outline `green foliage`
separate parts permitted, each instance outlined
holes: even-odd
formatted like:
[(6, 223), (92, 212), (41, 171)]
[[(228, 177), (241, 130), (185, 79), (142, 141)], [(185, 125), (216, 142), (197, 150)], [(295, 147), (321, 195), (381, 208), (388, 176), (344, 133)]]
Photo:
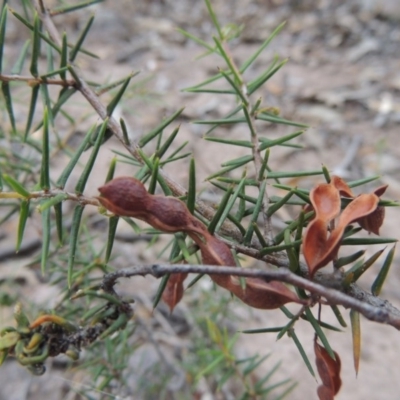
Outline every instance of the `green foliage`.
[[(54, 37), (52, 19), (55, 15), (78, 11), (100, 1), (96, 0), (57, 7), (47, 11), (47, 17), (24, 1), (23, 15), (4, 4), (0, 20), (0, 53), (1, 107), (10, 122), (0, 126), (0, 227), (4, 228), (9, 221), (16, 220), (16, 252), (22, 251), (27, 227), (34, 223), (35, 213), (39, 212), (41, 248), (32, 255), (32, 265), (39, 264), (45, 283), (56, 286), (61, 298), (51, 310), (39, 305), (23, 304), (33, 315), (29, 318), (19, 303), (14, 308), (15, 327), (0, 327), (0, 365), (10, 356), (37, 375), (44, 374), (46, 359), (62, 354), (69, 356), (73, 365), (91, 374), (93, 386), (78, 391), (85, 398), (92, 398), (93, 393), (105, 391), (118, 395), (126, 390), (130, 359), (146, 340), (155, 347), (164, 366), (154, 365), (151, 376), (138, 377), (139, 392), (146, 398), (156, 393), (162, 398), (169, 398), (168, 382), (178, 370), (185, 375), (179, 398), (191, 398), (198, 394), (199, 383), (205, 380), (216, 394), (226, 387), (240, 386), (233, 395), (240, 399), (284, 398), (297, 384), (289, 379), (278, 382), (271, 379), (280, 364), (261, 369), (268, 361), (268, 355), (238, 356), (237, 341), (240, 335), (227, 327), (226, 319), (232, 301), (228, 294), (212, 293), (216, 300), (205, 297), (191, 305), (194, 319), (187, 351), (165, 379), (159, 379), (161, 369), (170, 363), (141, 318), (136, 315), (132, 299), (123, 297), (102, 279), (103, 275), (118, 271), (115, 250), (120, 222), (127, 222), (135, 234), (143, 235), (155, 249), (163, 242), (164, 247), (157, 257), (170, 263), (200, 264), (199, 248), (185, 233), (176, 233), (166, 244), (161, 231), (145, 228), (128, 218), (108, 214), (97, 198), (88, 196), (86, 187), (93, 179), (101, 151), (116, 153), (102, 182), (112, 180), (120, 164), (128, 164), (134, 177), (147, 184), (149, 192), (177, 196), (184, 200), (190, 213), (206, 224), (209, 233), (221, 236), (230, 243), (238, 268), (242, 262), (241, 253), (286, 268), (299, 277), (309, 276), (301, 256), (303, 232), (316, 213), (310, 209), (310, 188), (291, 187), (283, 180), (317, 175), (331, 182), (327, 166), (317, 170), (272, 170), (275, 148), (288, 147), (301, 151), (300, 139), (307, 125), (281, 117), (280, 112), (264, 103), (258, 92), (288, 61), (275, 58), (255, 79), (249, 80), (246, 73), (285, 25), (280, 24), (248, 59), (237, 66), (228, 43), (240, 34), (241, 27), (230, 24), (222, 27), (210, 0), (204, 2), (217, 33), (208, 42), (180, 29), (181, 33), (205, 49), (205, 56), (213, 54), (225, 64), (215, 75), (184, 90), (191, 93), (233, 96), (237, 103), (224, 117), (190, 122), (208, 127), (204, 138), (211, 145), (216, 142), (230, 148), (238, 146), (248, 153), (222, 163), (220, 169), (211, 173), (206, 180), (222, 194), (219, 204), (212, 208), (199, 201), (196, 177), (196, 161), (191, 152), (184, 152), (187, 143), (176, 144), (184, 107), (169, 115), (136, 142), (131, 142), (125, 120), (115, 121), (116, 107), (123, 104), (136, 73), (112, 83), (85, 82), (74, 62), (83, 54), (96, 56), (83, 47), (95, 17), (90, 15), (75, 44), (69, 43), (67, 31)], [(297, 315), (281, 307), (289, 321), (284, 325), (243, 331), (248, 334), (277, 333), (277, 340), (287, 336), (292, 340), (310, 373), (315, 376), (314, 368), (295, 330), (299, 323), (309, 324), (331, 358), (336, 357), (325, 331), (341, 331), (313, 314), (313, 305), (326, 306), (311, 289), (295, 288), (300, 299), (305, 301)], [(374, 265), (384, 250), (379, 250), (366, 260), (362, 259), (365, 250), (352, 250), (349, 254), (333, 258), (334, 269), (342, 273), (340, 291), (349, 291), (366, 270)], [(7, 39), (7, 19), (13, 18), (30, 30), (31, 38), (23, 44), (9, 76), (3, 48)], [(75, 92), (79, 92), (102, 120), (88, 129), (87, 115), (71, 115), (68, 107)], [(351, 246), (394, 243), (396, 239), (358, 236), (360, 229), (349, 224), (340, 245)], [(184, 190), (165, 173), (164, 168), (190, 156), (187, 186)], [(394, 257), (394, 247), (388, 252), (370, 290), (375, 297), (380, 294)], [(351, 321), (355, 365), (357, 370), (361, 349), (359, 311), (351, 310)], [(61, 132), (61, 116), (73, 131), (81, 122), (86, 131), (76, 147), (71, 147)], [(11, 284), (9, 292), (0, 292), (0, 304), (8, 308), (23, 300)], [(15, 107), (22, 107), (16, 91), (16, 81), (24, 83), (26, 103), (23, 121), (16, 119)], [(296, 210), (295, 217), (272, 229), (271, 221), (285, 206)], [(247, 136), (240, 140), (231, 138), (228, 133), (222, 137), (217, 127), (241, 125)], [(163, 275), (157, 293), (151, 293), (154, 308), (158, 306), (173, 274)], [(272, 124), (288, 128), (288, 133), (275, 138), (259, 133)], [(187, 287), (187, 292), (195, 298), (203, 274), (199, 274)], [(344, 329), (347, 325), (337, 305), (331, 305), (337, 321)], [(373, 177), (347, 183), (350, 188), (365, 184), (377, 178)], [(68, 159), (54, 174), (52, 167), (58, 162), (57, 153)], [(107, 140), (115, 136), (124, 148), (116, 150)], [(102, 232), (94, 230), (93, 212), (101, 220)], [(98, 97), (109, 92), (112, 96), (105, 107)], [(379, 206), (397, 206), (395, 202), (379, 199)], [(89, 348), (82, 360), (77, 361), (83, 347)], [(288, 192), (282, 196), (274, 195), (276, 188)], [(343, 197), (341, 207), (345, 208), (351, 201)], [(132, 243), (131, 254), (140, 250)], [(242, 289), (246, 289), (246, 280), (241, 279)], [(169, 249), (169, 258), (163, 255)]]

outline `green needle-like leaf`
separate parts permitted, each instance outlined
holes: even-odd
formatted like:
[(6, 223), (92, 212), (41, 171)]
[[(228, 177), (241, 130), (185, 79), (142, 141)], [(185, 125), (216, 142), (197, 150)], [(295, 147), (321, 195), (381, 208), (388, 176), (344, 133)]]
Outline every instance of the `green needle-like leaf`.
[(10, 176), (6, 174), (3, 174), (3, 179), (7, 184), (10, 187), (23, 197), (28, 198), (30, 197), (30, 194), (20, 183)]
[(121, 117), (120, 119), (120, 123), (123, 134), (124, 142), (126, 145), (130, 146), (130, 141), (127, 127), (125, 122)]
[(73, 63), (77, 55), (80, 50), (83, 43), (89, 31), (94, 20), (94, 15), (92, 15), (89, 19), (86, 25), (77, 41), (75, 45), (70, 52), (69, 62)]
[(385, 244), (396, 243), (398, 240), (394, 238), (385, 238), (375, 237), (373, 238), (345, 238), (341, 243), (341, 245), (364, 245), (381, 244)]
[(220, 71), (220, 72), (233, 88), (235, 93), (237, 94), (243, 103), (246, 108), (248, 105), (248, 101), (245, 93), (242, 92), (243, 88), (241, 87), (236, 83), (232, 79), (228, 74), (221, 70)]
[(110, 258), (115, 238), (116, 231), (119, 219), (119, 217), (117, 216), (113, 216), (109, 218), (108, 236), (105, 257), (105, 261), (103, 261), (107, 264)]
[(79, 233), (82, 215), (84, 209), (84, 205), (78, 204), (74, 210), (70, 234), (69, 253), (68, 259), (67, 276), (68, 287), (70, 288), (72, 284), (73, 270), (74, 265)]
[[(302, 241), (303, 240), (296, 240), (298, 241), (294, 241), (289, 244), (270, 246), (261, 250), (260, 251), (260, 256), (262, 256), (276, 252), (288, 249), (289, 248), (297, 248), (297, 246), (301, 245)], [(288, 229), (287, 227), (285, 231)]]
[(294, 191), (290, 191), (290, 192), (285, 195), (285, 196), (275, 203), (271, 205), (268, 209), (266, 213), (267, 216), (270, 217), (280, 209), (283, 205), (287, 204), (287, 203), (293, 195), (294, 193)]
[(13, 109), (12, 100), (9, 82), (5, 81), (4, 81), (2, 82), (1, 83), (1, 88), (5, 103), (8, 115), (10, 120), (13, 135), (14, 134), (16, 134), (16, 127), (14, 114)]
[(132, 77), (131, 73), (125, 80), (118, 92), (108, 105), (107, 108), (107, 116), (111, 116), (116, 107), (119, 103), (123, 95), (129, 84)]
[(344, 319), (338, 307), (339, 306), (333, 305), (332, 304), (331, 308), (338, 321), (342, 327), (347, 327), (347, 324)]
[(289, 141), (303, 134), (305, 130), (301, 130), (285, 136), (281, 137), (277, 139), (271, 140), (264, 138), (259, 138), (259, 139), (261, 143), (260, 147), (260, 151), (278, 145), (284, 145)]
[(225, 209), (226, 208), (231, 195), (233, 191), (233, 187), (230, 187), (226, 192), (223, 197), (215, 214), (213, 218), (210, 222), (208, 226), (208, 231), (212, 234), (214, 233), (218, 224), (224, 213)]
[(344, 266), (354, 262), (364, 255), (365, 254), (365, 250), (361, 250), (349, 256), (343, 257), (340, 258), (335, 261), (335, 268), (339, 269), (340, 268)]
[(3, 62), (3, 56), (5, 40), (6, 23), (7, 19), (7, 15), (8, 7), (4, 5), (3, 4), (0, 20), (0, 74), (3, 70), (3, 65), (2, 60)]
[(50, 165), (49, 167), (50, 162), (49, 137), (49, 128), (48, 111), (45, 106), (43, 116), (43, 128), (42, 151), (42, 162), (41, 166), (40, 185), (41, 189), (46, 190), (50, 189), (50, 180), (49, 173)]
[(46, 268), (49, 252), (51, 232), (50, 219), (50, 208), (46, 208), (42, 213), (42, 242), (41, 265), (41, 269), (42, 275), (44, 275), (46, 270)]
[(256, 119), (265, 121), (278, 124), (288, 125), (303, 128), (307, 128), (308, 126), (304, 124), (298, 123), (284, 119), (285, 118), (276, 117), (278, 116), (265, 112), (257, 114), (256, 115)]
[(218, 20), (216, 15), (212, 7), (211, 2), (210, 0), (205, 0), (208, 12), (215, 27), (216, 28), (220, 39), (222, 40), (224, 39), (221, 27)]
[(167, 284), (170, 277), (170, 274), (166, 274), (168, 275), (163, 276), (157, 291), (155, 298), (153, 302), (153, 308), (154, 310), (157, 306), (162, 297), (162, 296)]
[(108, 118), (106, 118), (102, 124), (98, 135), (95, 143), (93, 147), (92, 152), (80, 177), (75, 187), (75, 192), (78, 194), (82, 194), (86, 185), (88, 179), (98, 154), (98, 152), (103, 141), (104, 134), (106, 130), (108, 122)]
[(289, 246), (289, 247), (286, 248), (286, 252), (288, 257), (289, 263), (289, 268), (292, 272), (296, 272), (298, 270), (299, 266), (298, 251), (294, 248), (290, 246), (293, 243), (291, 240), (291, 231), (287, 228), (284, 232), (284, 240), (285, 244)]
[(176, 112), (170, 117), (166, 119), (159, 125), (139, 140), (138, 145), (141, 147), (143, 147), (154, 138), (159, 134), (160, 134), (165, 127), (166, 127), (180, 115), (184, 109), (185, 108), (182, 108)]
[[(27, 55), (30, 45), (30, 39), (28, 39), (24, 44), (24, 45), (21, 50), (20, 54), (12, 69), (11, 70), (11, 74), (20, 75), (23, 68)], [(1, 44), (1, 40), (0, 38), (0, 42)], [(1, 27), (0, 30), (1, 32)], [(1, 33), (0, 36), (1, 38)]]
[(22, 200), (20, 210), (19, 222), (18, 226), (17, 237), (16, 252), (18, 252), (20, 248), (22, 241), (25, 228), (27, 219), (29, 215), (29, 204), (30, 206), (29, 200)]
[(275, 65), (275, 62), (270, 68), (248, 84), (248, 95), (252, 94), (258, 89), (268, 80), (273, 76), (286, 64), (288, 60), (286, 59), (279, 63), (279, 64)]
[(232, 146), (239, 146), (243, 147), (252, 148), (252, 144), (250, 141), (242, 140), (235, 140), (219, 138), (215, 137), (205, 136), (204, 139), (208, 141), (216, 142), (229, 145)]
[[(35, 31), (35, 29), (33, 25), (23, 17), (14, 10), (13, 9), (9, 7), (9, 11), (21, 22), (33, 32)], [(61, 49), (51, 40), (50, 40), (48, 36), (39, 31), (39, 35), (41, 39), (42, 39), (52, 47), (59, 53), (61, 54)]]
[(356, 374), (358, 376), (360, 358), (361, 352), (361, 332), (360, 319), (360, 315), (357, 311), (351, 310), (350, 313), (350, 317), (352, 333), (353, 349), (353, 354), (354, 366)]
[(95, 126), (92, 126), (81, 143), (78, 149), (74, 151), (73, 156), (70, 160), (68, 164), (64, 169), (62, 173), (56, 183), (56, 186), (62, 189), (64, 188), (67, 181), (70, 175), (78, 161), (82, 153), (83, 153), (91, 139), (91, 137), (95, 129)]
[(159, 173), (159, 168), (160, 160), (157, 158), (155, 158), (152, 165), (152, 172), (150, 182), (148, 189), (148, 191), (150, 194), (154, 194), (156, 189), (157, 182)]
[(280, 24), (262, 44), (257, 50), (254, 54), (253, 54), (241, 65), (239, 69), (241, 73), (245, 72), (246, 69), (254, 63), (254, 62), (262, 52), (279, 33), (283, 28), (285, 26), (286, 22), (284, 22)]
[(67, 199), (68, 197), (68, 195), (64, 193), (59, 193), (59, 194), (47, 200), (42, 201), (38, 207), (37, 208), (39, 212), (42, 212), (51, 207)]
[(300, 341), (295, 333), (294, 329), (292, 329), (288, 331), (288, 335), (292, 338), (304, 362), (307, 368), (312, 376), (315, 377), (315, 374), (311, 364), (303, 347)]
[(362, 260), (357, 263), (345, 273), (345, 277), (344, 279), (347, 285), (348, 285), (357, 281), (365, 271), (369, 269), (376, 261), (380, 256), (383, 253), (384, 249), (382, 249), (378, 251), (366, 261), (362, 263)]
[(319, 323), (315, 318), (311, 310), (307, 307), (305, 310), (305, 314), (307, 318), (308, 321), (310, 322), (314, 329), (317, 335), (320, 339), (323, 345), (330, 356), (333, 360), (336, 360), (335, 355)]
[(98, 3), (105, 1), (103, 0), (89, 0), (72, 5), (64, 6), (57, 7), (50, 10), (50, 15), (54, 15), (63, 14), (75, 11), (89, 6)]
[(107, 175), (105, 180), (105, 184), (106, 183), (113, 179), (115, 171), (117, 161), (117, 157), (113, 157), (113, 159), (111, 160)]
[(189, 210), (191, 214), (194, 214), (195, 210), (196, 200), (196, 175), (195, 162), (194, 158), (191, 158), (190, 162), (189, 171), (189, 182), (188, 186), (187, 203), (188, 210)]
[(40, 21), (38, 16), (35, 12), (33, 29), (32, 50), (32, 54), (30, 70), (31, 74), (35, 77), (39, 76), (38, 67), (38, 61), (40, 53)]
[(55, 217), (56, 226), (57, 234), (60, 246), (63, 242), (63, 223), (62, 206), (62, 202), (60, 201), (54, 205)]
[(371, 291), (373, 295), (377, 296), (379, 295), (381, 291), (394, 258), (395, 249), (394, 245), (391, 250), (389, 252), (382, 266), (382, 267), (377, 276), (371, 287)]
[(60, 67), (62, 70), (62, 72), (60, 72), (60, 76), (62, 80), (66, 80), (66, 73), (65, 68), (69, 67), (68, 66), (68, 48), (66, 32), (64, 32), (62, 36), (62, 43), (61, 52), (60, 63)]
[(259, 194), (254, 208), (248, 230), (247, 231), (243, 239), (243, 241), (245, 245), (250, 245), (254, 230), (253, 224), (257, 223), (258, 217), (261, 211), (263, 204), (263, 203), (265, 196), (266, 185), (267, 181), (263, 180), (260, 186), (259, 190)]

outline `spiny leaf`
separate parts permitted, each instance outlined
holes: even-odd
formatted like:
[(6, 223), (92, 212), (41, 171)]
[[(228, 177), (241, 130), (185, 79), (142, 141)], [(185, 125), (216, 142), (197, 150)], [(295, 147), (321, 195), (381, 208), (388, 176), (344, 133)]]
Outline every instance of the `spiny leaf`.
[(191, 158), (190, 162), (189, 171), (189, 181), (188, 188), (187, 201), (186, 201), (188, 209), (192, 215), (195, 211), (196, 195), (196, 179), (195, 162), (194, 158)]
[(360, 358), (361, 352), (361, 334), (360, 315), (357, 311), (351, 310), (350, 311), (350, 317), (352, 333), (353, 348), (353, 352), (354, 366), (356, 373), (358, 376)]
[(287, 120), (283, 118), (278, 117), (270, 113), (264, 112), (262, 113), (256, 114), (256, 119), (265, 121), (273, 123), (286, 125), (298, 127), (302, 128), (306, 128), (309, 127), (305, 124), (295, 122)]
[(84, 209), (84, 205), (78, 204), (74, 210), (70, 234), (69, 253), (68, 259), (67, 276), (68, 287), (70, 288), (72, 284), (73, 270), (74, 265), (79, 233), (82, 215)]
[(55, 15), (67, 13), (78, 10), (79, 9), (85, 8), (91, 5), (105, 1), (103, 0), (89, 0), (87, 1), (81, 2), (73, 5), (63, 6), (51, 9), (50, 11), (50, 15)]
[(68, 66), (68, 49), (66, 32), (63, 32), (62, 39), (61, 55), (60, 60), (60, 68), (63, 70), (60, 72), (60, 76), (62, 80), (66, 80), (66, 73), (65, 68), (69, 67)]
[(49, 120), (48, 111), (45, 106), (43, 114), (43, 127), (42, 150), (42, 161), (41, 165), (40, 184), (41, 189), (46, 190), (50, 189), (50, 180), (49, 173), (50, 165), (49, 134)]
[(286, 64), (288, 60), (286, 59), (276, 65), (271, 66), (271, 68), (270, 68), (248, 84), (248, 94), (250, 95), (252, 94), (259, 88)]
[(13, 135), (14, 134), (16, 134), (16, 127), (14, 114), (13, 110), (12, 99), (9, 82), (5, 81), (4, 81), (2, 82), (1, 83), (1, 88), (5, 103), (8, 115), (10, 120)]
[(208, 12), (215, 27), (216, 28), (220, 39), (222, 40), (224, 39), (220, 25), (216, 15), (212, 7), (210, 0), (205, 0)]
[(315, 373), (310, 362), (304, 349), (300, 341), (295, 333), (295, 329), (292, 329), (288, 331), (288, 335), (292, 338), (304, 362), (307, 368), (312, 376), (315, 377)]
[(21, 202), (20, 213), (19, 222), (18, 226), (17, 237), (16, 252), (18, 252), (20, 248), (22, 241), (25, 228), (27, 219), (29, 215), (29, 204), (30, 206), (29, 200), (24, 200)]
[(7, 184), (9, 186), (19, 194), (24, 197), (27, 198), (31, 197), (30, 196), (30, 194), (20, 183), (10, 176), (6, 174), (3, 174), (3, 179)]
[(125, 80), (123, 84), (118, 92), (108, 105), (107, 108), (107, 116), (111, 116), (116, 107), (119, 103), (123, 95), (129, 84), (132, 77), (131, 73)]
[(56, 186), (62, 189), (63, 189), (70, 175), (78, 161), (82, 153), (83, 153), (91, 139), (92, 134), (96, 126), (92, 126), (81, 143), (77, 150), (74, 151), (73, 155), (68, 164), (64, 169), (56, 183)]
[(40, 53), (40, 21), (38, 16), (35, 12), (33, 29), (32, 50), (32, 54), (30, 70), (31, 74), (35, 77), (39, 76), (38, 69), (38, 61)]
[(113, 216), (109, 218), (109, 223), (108, 234), (106, 250), (105, 257), (105, 261), (103, 261), (107, 264), (110, 258), (115, 238), (116, 231), (119, 219), (119, 217), (117, 216)]
[(365, 250), (361, 250), (349, 256), (338, 258), (335, 262), (335, 268), (337, 268), (337, 269), (356, 261), (358, 259), (365, 254)]
[(8, 8), (7, 6), (3, 6), (2, 8), (0, 20), (0, 74), (3, 70), (3, 65), (2, 60), (3, 62), (3, 56), (5, 40), (6, 23), (7, 19), (7, 14)]
[(389, 252), (382, 266), (382, 267), (377, 276), (371, 287), (371, 291), (373, 295), (377, 296), (379, 295), (381, 291), (394, 258), (395, 249), (394, 245), (391, 250)]
[(257, 221), (260, 212), (263, 205), (263, 203), (265, 196), (266, 184), (267, 180), (263, 180), (260, 186), (259, 190), (259, 194), (252, 215), (249, 227), (243, 239), (243, 241), (245, 245), (249, 245), (251, 241), (254, 230), (253, 226)]
[(46, 266), (48, 258), (49, 252), (51, 232), (50, 221), (50, 208), (46, 208), (42, 213), (42, 242), (41, 265), (41, 269), (42, 275), (44, 275), (46, 270)]
[(83, 43), (89, 31), (94, 20), (94, 15), (92, 15), (89, 19), (86, 25), (77, 41), (75, 45), (70, 52), (69, 62), (73, 63), (77, 55), (80, 50)]
[(138, 145), (141, 147), (143, 147), (150, 141), (160, 133), (166, 127), (180, 115), (184, 109), (185, 108), (182, 108), (176, 112), (170, 117), (166, 119), (159, 125), (139, 140)]
[[(12, 69), (11, 70), (11, 74), (19, 75), (21, 73), (29, 48), (31, 40), (29, 38), (24, 44), (24, 45), (21, 50), (20, 54)], [(0, 37), (2, 36), (0, 33)], [(1, 40), (0, 38), (0, 42), (1, 44)], [(0, 30), (1, 32), (1, 27)]]
[(75, 187), (75, 192), (78, 194), (82, 194), (84, 190), (87, 181), (92, 170), (93, 166), (98, 154), (100, 147), (103, 142), (103, 138), (108, 124), (108, 118), (106, 118), (102, 124), (100, 130), (88, 161), (87, 162), (85, 168), (80, 177)]

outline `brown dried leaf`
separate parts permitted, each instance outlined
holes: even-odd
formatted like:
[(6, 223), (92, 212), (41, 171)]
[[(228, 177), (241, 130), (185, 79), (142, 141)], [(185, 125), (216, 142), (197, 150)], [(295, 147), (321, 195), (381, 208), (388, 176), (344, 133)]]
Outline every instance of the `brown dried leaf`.
[(341, 178), (337, 176), (332, 176), (331, 179), (331, 183), (339, 190), (340, 194), (341, 195), (346, 197), (353, 198), (355, 197), (350, 188), (345, 181)]
[(329, 354), (324, 347), (319, 345), (315, 339), (314, 344), (314, 348), (316, 359), (316, 364), (319, 375), (322, 381), (322, 385), (319, 387), (317, 392), (320, 400), (329, 400), (333, 399), (340, 389), (342, 381), (340, 377), (341, 363), (339, 355), (334, 351), (335, 360), (331, 358)]
[(261, 279), (255, 278), (247, 278), (245, 288), (242, 287), (238, 278), (232, 276), (231, 283), (228, 289), (244, 302), (246, 304), (254, 308), (263, 309), (275, 309), (280, 307), (289, 302), (294, 302), (304, 304), (305, 302), (297, 297), (297, 295), (290, 290), (287, 286), (280, 282), (276, 281), (267, 282)]
[(184, 290), (183, 283), (186, 278), (187, 278), (188, 274), (186, 273), (180, 273), (171, 275), (168, 281), (162, 296), (163, 301), (169, 306), (171, 314), (175, 307), (183, 297)]

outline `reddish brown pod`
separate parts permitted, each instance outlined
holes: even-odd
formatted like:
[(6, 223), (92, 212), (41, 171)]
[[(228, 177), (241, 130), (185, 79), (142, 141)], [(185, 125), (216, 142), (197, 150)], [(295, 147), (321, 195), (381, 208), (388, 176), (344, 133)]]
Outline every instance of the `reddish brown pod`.
[(104, 207), (116, 215), (133, 217), (142, 219), (147, 216), (147, 208), (149, 205), (149, 195), (144, 185), (137, 179), (130, 177), (119, 177), (110, 181), (98, 189), (101, 194), (101, 196), (97, 198)]

